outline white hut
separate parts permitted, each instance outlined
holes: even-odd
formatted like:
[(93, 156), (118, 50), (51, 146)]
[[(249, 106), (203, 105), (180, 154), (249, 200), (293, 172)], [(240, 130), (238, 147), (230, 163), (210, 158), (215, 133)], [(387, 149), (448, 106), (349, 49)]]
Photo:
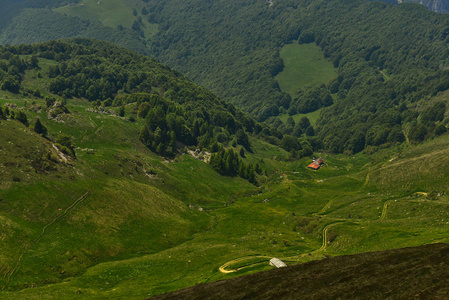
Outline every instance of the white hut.
[(284, 262), (277, 258), (272, 258), (270, 261), (270, 265), (273, 266), (274, 266), (278, 268), (285, 267), (287, 266)]

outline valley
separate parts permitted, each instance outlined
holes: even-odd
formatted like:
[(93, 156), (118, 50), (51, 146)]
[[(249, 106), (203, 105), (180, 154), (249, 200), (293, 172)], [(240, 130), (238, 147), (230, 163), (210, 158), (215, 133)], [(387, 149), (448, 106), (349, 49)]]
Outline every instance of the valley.
[[(51, 132), (60, 131), (70, 133), (76, 142), (77, 160), (70, 163), (78, 173), (56, 182), (39, 179), (11, 182), (8, 189), (2, 189), (2, 218), (11, 223), (9, 239), (4, 235), (4, 246), (20, 249), (23, 245), (13, 238), (23, 229), (27, 252), (12, 251), (9, 260), (2, 259), (4, 278), (2, 295), (3, 299), (28, 298), (85, 298), (100, 299), (106, 297), (143, 298), (200, 283), (206, 283), (271, 269), (267, 260), (277, 256), (290, 265), (339, 255), (406, 247), (438, 242), (448, 242), (446, 233), (449, 219), (449, 200), (444, 192), (447, 188), (447, 155), (449, 139), (444, 136), (417, 146), (404, 145), (380, 151), (373, 155), (334, 155), (320, 153), (326, 164), (317, 172), (306, 168), (309, 157), (293, 162), (282, 160), (283, 151), (251, 138), (254, 154), (247, 153), (248, 159), (264, 160), (271, 167), (266, 182), (261, 177), (258, 188), (240, 179), (222, 177), (204, 163), (186, 154), (168, 162), (140, 147), (135, 139), (139, 125), (113, 116), (88, 111), (89, 103), (81, 101), (68, 101), (68, 107), (74, 116), (64, 116), (61, 123), (46, 118), (44, 114), (27, 110), (31, 123), (38, 115)], [(138, 161), (151, 166), (155, 174), (147, 176), (134, 170)], [(31, 205), (37, 198), (48, 199), (45, 207)], [(47, 270), (53, 277), (42, 277), (41, 268), (46, 265), (55, 266)], [(33, 218), (35, 212), (45, 218), (43, 222)], [(113, 136), (122, 141), (118, 144), (108, 142)], [(25, 104), (23, 99), (15, 101), (19, 106)], [(433, 172), (425, 172), (421, 166), (429, 168)], [(91, 255), (98, 258), (89, 263)], [(1, 121), (3, 125), (16, 121)], [(80, 149), (95, 149), (94, 153)], [(21, 214), (24, 221), (16, 222)], [(87, 198), (79, 198), (89, 191)], [(119, 134), (125, 128), (129, 133)]]
[[(0, 22), (0, 140), (0, 299), (143, 299), (185, 289), (199, 299), (211, 287), (238, 283), (260, 278), (276, 277), (277, 291), (289, 284), (279, 279), (281, 272), (310, 271), (308, 277), (316, 279), (308, 293), (312, 299), (321, 288), (332, 297), (353, 296), (354, 286), (360, 286), (358, 298), (398, 296), (392, 280), (385, 294), (373, 292), (369, 286), (378, 287), (390, 269), (397, 279), (409, 274), (392, 262), (411, 266), (435, 295), (443, 291), (441, 278), (434, 282), (428, 272), (443, 269), (449, 226), (449, 125), (448, 15), (436, 14), (416, 4), (392, 5), (380, 2), (335, 0), (219, 1), (192, 0), (72, 1), (47, 1), (10, 3), (11, 18)], [(277, 257), (288, 265), (287, 271), (275, 270), (268, 262)], [(240, 292), (250, 298), (272, 294), (247, 288)], [(325, 163), (316, 171), (307, 166), (318, 157)], [(399, 253), (408, 253), (413, 261), (403, 261)], [(348, 274), (362, 273), (362, 283)], [(337, 288), (319, 283), (331, 281)]]

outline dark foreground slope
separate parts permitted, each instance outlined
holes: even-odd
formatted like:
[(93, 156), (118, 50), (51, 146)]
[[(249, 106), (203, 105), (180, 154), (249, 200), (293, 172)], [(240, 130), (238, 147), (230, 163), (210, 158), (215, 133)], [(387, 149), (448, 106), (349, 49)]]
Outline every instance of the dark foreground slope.
[(449, 244), (432, 244), (419, 247), (392, 250), (337, 257), (269, 271), (218, 282), (195, 286), (190, 288), (152, 298), (155, 299), (303, 299), (447, 299), (449, 295), (449, 270), (448, 266)]

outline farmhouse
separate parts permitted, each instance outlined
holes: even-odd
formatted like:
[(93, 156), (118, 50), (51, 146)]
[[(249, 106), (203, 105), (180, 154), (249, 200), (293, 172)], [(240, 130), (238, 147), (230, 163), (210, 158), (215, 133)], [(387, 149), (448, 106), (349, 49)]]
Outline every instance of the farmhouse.
[(321, 158), (319, 158), (317, 159), (310, 164), (309, 163), (308, 168), (315, 170), (321, 169), (320, 168), (321, 166), (324, 162), (325, 161)]
[(277, 258), (272, 258), (270, 261), (270, 265), (273, 266), (274, 266), (278, 268), (285, 267), (287, 266), (284, 262)]

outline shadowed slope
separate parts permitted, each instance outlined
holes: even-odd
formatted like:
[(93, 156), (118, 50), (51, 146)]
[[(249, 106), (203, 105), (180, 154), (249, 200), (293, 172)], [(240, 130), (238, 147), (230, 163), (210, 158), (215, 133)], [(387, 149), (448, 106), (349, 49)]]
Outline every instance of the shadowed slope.
[(448, 266), (449, 244), (433, 244), (419, 247), (367, 253), (332, 258), (240, 277), (229, 280), (194, 286), (186, 289), (152, 298), (153, 299), (297, 299), (412, 299), (447, 299), (449, 295), (449, 271)]

